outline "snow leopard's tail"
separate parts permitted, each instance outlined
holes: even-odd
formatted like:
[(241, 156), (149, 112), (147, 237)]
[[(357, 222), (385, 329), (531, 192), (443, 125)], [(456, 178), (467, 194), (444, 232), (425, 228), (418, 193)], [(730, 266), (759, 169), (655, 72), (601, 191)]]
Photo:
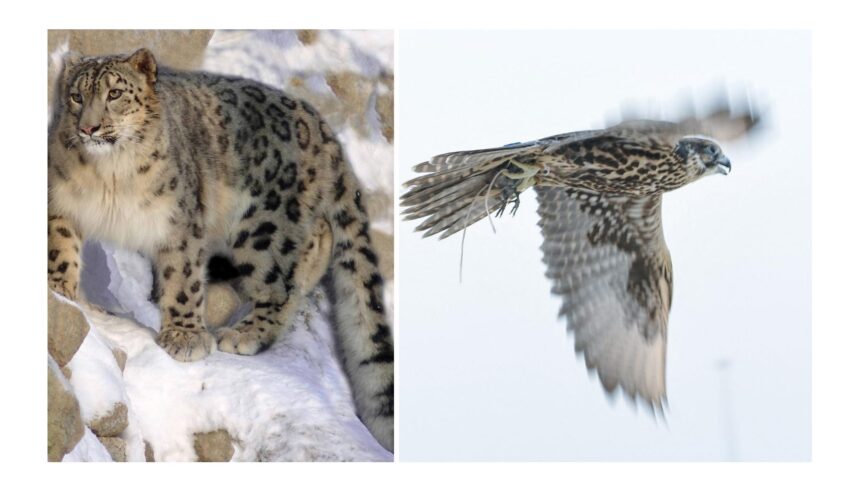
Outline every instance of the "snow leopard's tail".
[(335, 292), (335, 310), (339, 345), (346, 372), (350, 380), (359, 417), (383, 446), (392, 451), (394, 446), (394, 375), (393, 370), (394, 354), (392, 334), (383, 305), (383, 280), (379, 270), (377, 254), (371, 243), (368, 215), (365, 211), (358, 182), (347, 165), (343, 164), (333, 188), (332, 205), (327, 213), (333, 235), (331, 271)]

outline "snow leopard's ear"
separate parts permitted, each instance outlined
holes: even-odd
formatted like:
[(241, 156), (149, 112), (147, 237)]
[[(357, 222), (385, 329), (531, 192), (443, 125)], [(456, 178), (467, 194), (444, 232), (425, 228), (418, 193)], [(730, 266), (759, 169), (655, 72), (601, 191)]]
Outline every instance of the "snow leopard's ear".
[(157, 77), (157, 64), (154, 56), (147, 48), (141, 48), (134, 53), (128, 58), (125, 61), (131, 65), (136, 70), (145, 76), (150, 86), (154, 87)]
[(70, 75), (73, 68), (80, 63), (84, 56), (80, 52), (74, 51), (69, 51), (64, 53), (61, 60), (62, 65), (61, 78), (62, 84), (64, 85), (68, 84)]

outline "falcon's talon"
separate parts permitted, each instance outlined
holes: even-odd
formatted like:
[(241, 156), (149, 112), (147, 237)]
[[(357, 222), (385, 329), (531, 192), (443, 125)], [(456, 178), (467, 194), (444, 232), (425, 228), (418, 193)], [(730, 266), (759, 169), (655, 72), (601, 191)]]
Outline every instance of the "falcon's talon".
[(520, 205), (520, 200), (519, 198), (520, 194), (519, 192), (515, 192), (514, 197), (514, 205), (512, 210), (511, 211), (511, 216), (515, 216), (516, 213)]
[(520, 192), (514, 187), (506, 186), (502, 188), (501, 195), (501, 206), (496, 212), (495, 217), (499, 218), (503, 215), (508, 203), (513, 202), (514, 206), (510, 214), (514, 216), (520, 204)]

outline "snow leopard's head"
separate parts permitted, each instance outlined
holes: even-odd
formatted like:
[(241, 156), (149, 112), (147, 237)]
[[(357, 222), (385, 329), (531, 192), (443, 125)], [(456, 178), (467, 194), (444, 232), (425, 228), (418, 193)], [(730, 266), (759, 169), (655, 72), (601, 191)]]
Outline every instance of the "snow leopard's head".
[(66, 138), (70, 139), (67, 144), (79, 142), (87, 153), (96, 155), (109, 153), (125, 144), (143, 141), (148, 125), (159, 116), (158, 103), (155, 90), (157, 67), (154, 56), (146, 49), (140, 49), (130, 56), (92, 57), (82, 57), (76, 54), (70, 54), (65, 57), (62, 79), (63, 88), (61, 104), (68, 116)]

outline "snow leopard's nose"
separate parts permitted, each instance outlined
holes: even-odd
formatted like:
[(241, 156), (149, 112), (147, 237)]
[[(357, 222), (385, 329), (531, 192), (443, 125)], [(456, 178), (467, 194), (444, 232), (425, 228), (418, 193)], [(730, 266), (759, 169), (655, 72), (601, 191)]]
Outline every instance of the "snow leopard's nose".
[(89, 136), (93, 136), (91, 135), (96, 132), (100, 127), (100, 125), (97, 125), (93, 126), (84, 126), (80, 128), (80, 131)]

